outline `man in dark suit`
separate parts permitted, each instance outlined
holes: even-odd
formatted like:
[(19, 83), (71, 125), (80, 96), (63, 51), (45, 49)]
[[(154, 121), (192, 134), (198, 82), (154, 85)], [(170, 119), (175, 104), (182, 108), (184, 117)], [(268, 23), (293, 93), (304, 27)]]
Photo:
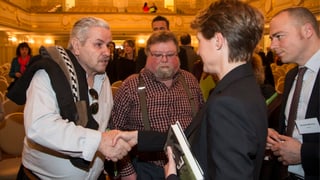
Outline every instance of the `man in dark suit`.
[(201, 58), (196, 52), (193, 46), (191, 46), (191, 37), (189, 33), (184, 33), (180, 36), (180, 40), (181, 46), (180, 44), (180, 49), (184, 49), (186, 51), (187, 57), (188, 68), (190, 72), (193, 72), (194, 68), (194, 64), (195, 64), (197, 60), (201, 60)]
[[(315, 179), (319, 180), (320, 162), (319, 155), (320, 157), (320, 132), (319, 123), (320, 105), (319, 84), (320, 80), (319, 76), (320, 60), (320, 38), (319, 25), (314, 15), (308, 9), (301, 7), (284, 9), (276, 14), (271, 21), (270, 26), (271, 47), (284, 63), (295, 63), (299, 65), (287, 73), (285, 83), (280, 119), (280, 126), (279, 133), (272, 129), (268, 129), (267, 148), (272, 150), (273, 152), (284, 165), (288, 165), (288, 179), (302, 179), (311, 180)], [(293, 95), (298, 80), (297, 76), (298, 70), (306, 66), (307, 69), (303, 76), (301, 95)], [(292, 103), (296, 96), (298, 99), (298, 110), (290, 110), (294, 103)], [(296, 114), (296, 118), (289, 118), (294, 114)], [(290, 124), (294, 124), (292, 128), (288, 128)]]
[(106, 68), (106, 72), (110, 82), (110, 85), (120, 79), (117, 78), (117, 73), (116, 69), (118, 61), (118, 53), (116, 49), (116, 45), (115, 42), (110, 42), (108, 46), (109, 46), (110, 52), (110, 58), (108, 62), (108, 64)]
[[(152, 20), (152, 24), (151, 22), (153, 32), (161, 30), (165, 30), (169, 31), (169, 23), (168, 19), (162, 16), (157, 16)], [(138, 51), (138, 55), (136, 61), (136, 73), (139, 73), (141, 69), (145, 67), (147, 57), (145, 53), (145, 48), (140, 48)], [(178, 54), (180, 61), (180, 68), (185, 70), (189, 71), (187, 59), (187, 54), (185, 50), (181, 48)]]

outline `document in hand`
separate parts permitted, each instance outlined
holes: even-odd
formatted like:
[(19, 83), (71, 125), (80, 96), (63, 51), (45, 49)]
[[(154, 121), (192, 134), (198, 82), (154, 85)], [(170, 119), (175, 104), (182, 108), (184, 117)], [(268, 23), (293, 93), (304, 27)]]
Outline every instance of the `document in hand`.
[(190, 149), (190, 145), (183, 131), (179, 122), (177, 120), (176, 124), (171, 125), (170, 129), (169, 130), (168, 135), (165, 146), (165, 152), (168, 145), (172, 148), (172, 149), (177, 169), (178, 175), (181, 180), (200, 180), (204, 179), (202, 170), (196, 159), (193, 155)]

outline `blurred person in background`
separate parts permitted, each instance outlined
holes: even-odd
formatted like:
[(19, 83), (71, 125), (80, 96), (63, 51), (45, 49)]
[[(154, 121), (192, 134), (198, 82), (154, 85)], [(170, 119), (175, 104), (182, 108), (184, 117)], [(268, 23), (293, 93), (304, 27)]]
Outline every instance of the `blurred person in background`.
[(148, 13), (149, 11), (148, 3), (146, 2), (145, 2), (142, 8), (142, 9), (144, 13)]
[(185, 49), (187, 56), (188, 68), (191, 73), (195, 64), (197, 60), (201, 60), (201, 57), (198, 55), (196, 53), (193, 46), (191, 46), (191, 38), (190, 34), (186, 33), (185, 33), (180, 36), (180, 42), (181, 46), (180, 47), (181, 49)]
[(117, 77), (116, 65), (118, 61), (118, 51), (116, 50), (116, 46), (114, 42), (113, 41), (109, 43), (110, 53), (110, 58), (108, 64), (106, 68), (106, 72), (110, 81), (110, 85), (111, 84), (116, 81), (118, 80)]
[(8, 90), (12, 87), (17, 80), (18, 79), (20, 78), (25, 71), (30, 60), (32, 56), (32, 51), (28, 44), (29, 43), (24, 42), (20, 43), (16, 49), (16, 57), (13, 58), (11, 62), (11, 67), (9, 72), (9, 76), (15, 80), (9, 85)]
[(125, 40), (123, 44), (123, 48), (124, 52), (122, 56), (119, 56), (119, 58), (117, 61), (116, 67), (117, 76), (117, 80), (122, 80), (122, 81), (132, 74), (136, 73), (135, 72), (136, 64), (135, 53), (136, 55), (135, 48), (135, 42), (132, 40)]
[(150, 6), (149, 12), (152, 13), (156, 13), (158, 8), (157, 7), (154, 2), (153, 4), (152, 2), (152, 6)]

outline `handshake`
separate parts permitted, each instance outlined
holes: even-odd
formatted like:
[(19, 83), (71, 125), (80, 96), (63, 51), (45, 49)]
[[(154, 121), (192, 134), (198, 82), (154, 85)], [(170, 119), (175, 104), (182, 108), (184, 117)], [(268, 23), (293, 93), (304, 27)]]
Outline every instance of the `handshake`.
[(138, 142), (138, 131), (127, 131), (113, 130), (109, 130), (111, 131), (104, 132), (103, 131), (102, 136), (98, 149), (99, 153), (100, 152), (104, 155), (107, 160), (111, 160), (115, 162), (121, 159), (125, 156), (126, 156), (133, 146), (135, 146)]

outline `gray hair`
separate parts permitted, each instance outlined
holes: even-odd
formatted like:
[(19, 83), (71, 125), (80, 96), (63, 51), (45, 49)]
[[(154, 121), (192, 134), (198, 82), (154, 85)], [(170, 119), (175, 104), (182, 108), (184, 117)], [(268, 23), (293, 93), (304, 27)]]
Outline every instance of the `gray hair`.
[(87, 38), (88, 30), (92, 27), (100, 27), (108, 29), (110, 29), (110, 27), (108, 23), (104, 20), (100, 18), (94, 17), (86, 17), (82, 18), (75, 23), (70, 33), (70, 37), (68, 45), (68, 49), (72, 51), (73, 47), (71, 43), (71, 39), (76, 38), (80, 41), (81, 44), (84, 44), (88, 37)]

